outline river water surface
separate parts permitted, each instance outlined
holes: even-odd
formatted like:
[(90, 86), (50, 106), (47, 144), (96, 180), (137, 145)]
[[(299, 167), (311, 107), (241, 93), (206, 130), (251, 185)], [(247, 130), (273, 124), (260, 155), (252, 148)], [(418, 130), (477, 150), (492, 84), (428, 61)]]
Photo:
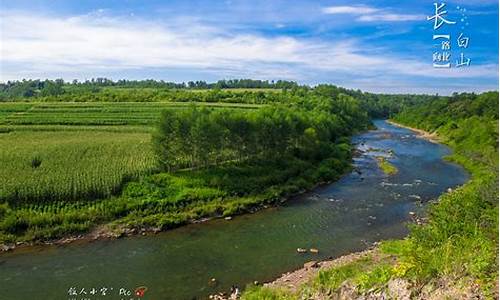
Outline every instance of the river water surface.
[[(261, 282), (275, 278), (284, 272), (299, 268), (307, 261), (336, 257), (366, 248), (373, 241), (403, 237), (407, 232), (405, 223), (410, 221), (409, 211), (419, 212), (428, 200), (435, 198), (447, 189), (464, 183), (469, 177), (461, 167), (443, 160), (443, 156), (451, 153), (447, 147), (418, 138), (410, 131), (379, 120), (374, 122), (378, 129), (355, 136), (352, 141), (362, 153), (354, 159), (355, 170), (338, 181), (292, 199), (282, 206), (234, 218), (230, 221), (216, 220), (187, 226), (155, 235), (54, 246), (34, 247), (0, 255), (0, 299), (138, 299), (119, 295), (140, 286), (148, 287), (144, 299), (204, 299), (208, 294), (229, 289), (232, 284), (242, 287), (256, 280)], [(376, 156), (384, 156), (399, 169), (397, 175), (387, 176), (377, 166)], [(296, 253), (299, 248), (319, 248), (319, 254)]]

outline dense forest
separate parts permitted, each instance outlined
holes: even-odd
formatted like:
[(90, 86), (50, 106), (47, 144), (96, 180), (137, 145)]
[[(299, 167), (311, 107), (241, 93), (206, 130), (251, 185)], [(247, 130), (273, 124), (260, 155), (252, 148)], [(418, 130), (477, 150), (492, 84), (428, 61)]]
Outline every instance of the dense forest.
[(366, 127), (369, 122), (366, 113), (362, 112), (357, 101), (349, 96), (340, 96), (334, 101), (323, 99), (313, 98), (314, 102), (306, 98), (303, 103), (289, 107), (284, 105), (264, 107), (258, 110), (238, 112), (227, 110), (221, 110), (213, 111), (206, 109), (199, 110), (195, 108), (179, 112), (168, 110), (163, 112), (160, 123), (160, 129), (154, 140), (161, 161), (169, 170), (190, 167), (190, 168), (205, 167), (226, 161), (239, 161), (269, 157), (280, 157), (285, 155), (292, 154), (302, 159), (311, 159), (320, 160), (335, 152), (332, 144), (340, 138)]

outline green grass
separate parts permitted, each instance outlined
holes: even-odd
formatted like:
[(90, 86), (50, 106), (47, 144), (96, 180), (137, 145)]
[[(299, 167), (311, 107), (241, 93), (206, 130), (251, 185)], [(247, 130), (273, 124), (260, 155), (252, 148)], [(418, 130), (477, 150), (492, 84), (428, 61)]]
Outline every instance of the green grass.
[(242, 299), (281, 299), (285, 300), (306, 299), (321, 299), (336, 299), (335, 295), (340, 287), (347, 283), (355, 287), (361, 293), (371, 290), (383, 289), (386, 283), (390, 280), (397, 270), (397, 266), (392, 263), (390, 256), (377, 254), (376, 261), (371, 255), (359, 258), (342, 265), (321, 270), (311, 279), (293, 292), (283, 288), (272, 288), (260, 286), (249, 286), (243, 294)]
[(398, 171), (398, 170), (394, 165), (387, 161), (387, 159), (379, 156), (380, 157), (376, 157), (379, 168), (386, 174), (389, 175), (393, 175), (397, 173)]
[(363, 258), (365, 259), (358, 260), (339, 267), (320, 271), (311, 283), (314, 289), (318, 290), (329, 291), (334, 291), (338, 289), (342, 283), (349, 279), (355, 278), (359, 275), (371, 265), (373, 264), (371, 258)]
[(245, 291), (241, 298), (243, 300), (292, 300), (299, 299), (289, 292), (281, 289), (272, 288), (257, 286), (248, 286)]

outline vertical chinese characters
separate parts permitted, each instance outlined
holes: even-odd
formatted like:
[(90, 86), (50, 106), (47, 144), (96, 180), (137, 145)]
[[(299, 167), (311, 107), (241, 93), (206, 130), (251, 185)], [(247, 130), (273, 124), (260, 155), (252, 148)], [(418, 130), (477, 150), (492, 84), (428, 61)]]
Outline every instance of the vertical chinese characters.
[[(427, 17), (427, 20), (433, 22), (433, 31), (434, 29), (433, 40), (438, 44), (436, 44), (439, 49), (433, 53), (433, 67), (438, 68), (452, 68), (452, 49), (454, 46), (454, 39), (452, 36), (449, 25), (450, 26), (458, 25), (456, 21), (448, 17), (448, 12), (446, 9), (446, 3), (442, 2), (443, 3), (434, 3), (434, 15)], [(469, 46), (469, 37), (467, 37), (463, 31), (468, 24), (467, 17), (465, 13), (467, 9), (457, 6), (457, 10), (461, 12), (462, 16), (460, 19), (461, 31), (456, 40), (458, 48), (461, 50), (459, 57), (454, 65), (456, 67), (469, 66), (471, 61), (470, 58), (466, 58), (463, 50)]]
[(462, 26), (461, 27), (461, 31), (457, 39), (457, 44), (461, 52), (460, 51), (460, 56), (458, 60), (456, 62), (456, 67), (458, 67), (469, 66), (471, 62), (471, 58), (466, 58), (464, 54), (465, 49), (467, 49), (469, 45), (469, 38), (464, 32), (465, 28), (469, 25), (466, 14), (466, 9), (459, 6), (457, 6), (457, 9), (461, 12), (462, 16), (460, 20)]

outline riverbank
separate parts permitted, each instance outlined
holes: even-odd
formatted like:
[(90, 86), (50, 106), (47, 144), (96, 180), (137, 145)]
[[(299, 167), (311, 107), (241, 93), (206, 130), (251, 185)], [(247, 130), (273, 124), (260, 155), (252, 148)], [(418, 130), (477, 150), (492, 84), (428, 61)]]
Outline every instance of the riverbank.
[[(377, 270), (384, 270), (391, 274), (404, 275), (408, 266), (398, 260), (398, 253), (391, 252), (391, 246), (400, 247), (399, 243), (404, 243), (405, 239), (386, 242), (376, 242), (365, 250), (351, 253), (332, 259), (306, 262), (303, 267), (283, 274), (274, 280), (258, 285), (249, 285), (241, 299), (250, 300), (265, 298), (263, 295), (270, 297), (276, 296), (280, 299), (294, 300), (304, 298), (321, 300), (332, 299), (412, 299), (410, 295), (416, 295), (414, 299), (425, 300), (439, 300), (445, 298), (466, 300), (471, 299), (483, 299), (483, 294), (478, 284), (469, 279), (457, 283), (453, 279), (444, 277), (428, 283), (423, 286), (419, 286), (403, 278), (389, 278), (385, 279), (384, 274), (377, 274)], [(314, 288), (322, 273), (337, 273), (346, 277), (338, 283), (337, 289), (328, 289), (328, 291)], [(435, 133), (431, 133), (415, 128), (403, 125), (386, 119), (389, 124), (415, 132), (417, 137), (438, 144), (443, 141)], [(375, 272), (374, 276), (379, 276), (383, 278), (370, 278), (374, 281), (361, 288), (357, 276), (362, 273), (370, 273)], [(391, 165), (390, 171), (380, 165), (382, 157), (376, 157), (379, 167), (387, 174), (396, 174), (398, 169)], [(241, 298), (234, 295), (214, 294), (211, 299), (225, 300)], [(423, 225), (422, 218), (411, 218), (414, 224)], [(350, 267), (359, 265), (368, 266), (359, 269), (352, 273)], [(453, 193), (454, 189), (448, 188), (447, 193)], [(309, 287), (313, 287), (312, 292)]]
[[(220, 213), (216, 213), (223, 210), (219, 208), (214, 210), (197, 218), (191, 218), (164, 226), (154, 226), (137, 223), (127, 223), (121, 220), (116, 220), (106, 223), (97, 225), (88, 232), (77, 234), (68, 234), (61, 237), (46, 240), (18, 241), (0, 244), (0, 253), (5, 252), (29, 248), (34, 246), (47, 245), (64, 245), (72, 243), (83, 243), (101, 240), (112, 239), (141, 235), (143, 236), (156, 234), (191, 224), (203, 223), (218, 219), (224, 219), (229, 222), (235, 217), (246, 214), (252, 214), (273, 207), (278, 207), (290, 199), (311, 191), (322, 186), (327, 185), (337, 180), (352, 170), (352, 166), (346, 163), (341, 173), (330, 173), (329, 177), (320, 174), (325, 167), (329, 162), (326, 160), (303, 171), (303, 173), (288, 179), (280, 187), (273, 187), (273, 194), (269, 195), (268, 191), (263, 191), (259, 194), (255, 195), (255, 199), (247, 204), (243, 203), (238, 204), (238, 209), (233, 209)], [(356, 152), (352, 148), (351, 155), (356, 156)], [(228, 202), (226, 206), (232, 207), (232, 202)], [(238, 202), (238, 199), (234, 199), (233, 202)], [(244, 200), (245, 196), (240, 198)]]
[[(411, 120), (413, 124), (418, 124), (430, 126), (435, 123), (427, 110), (439, 116), (443, 122), (431, 133), (393, 122), (390, 124), (413, 130), (421, 137), (433, 142), (446, 139), (455, 152), (449, 158), (465, 167), (472, 175), (471, 180), (465, 184), (440, 196), (437, 202), (429, 206), (428, 219), (423, 225), (412, 227), (410, 234), (406, 239), (383, 243), (374, 251), (384, 251), (393, 257), (393, 263), (377, 263), (374, 268), (364, 269), (354, 262), (352, 266), (335, 266), (328, 270), (318, 269), (304, 281), (299, 289), (286, 285), (289, 274), (264, 287), (250, 287), (243, 296), (244, 300), (258, 299), (263, 295), (280, 299), (395, 299), (498, 299), (498, 132), (498, 110), (496, 116), (478, 116), (462, 114), (460, 118), (448, 112), (444, 105), (437, 105), (442, 111), (435, 111), (432, 102), (420, 110), (409, 110), (400, 116), (401, 121)], [(468, 99), (464, 99), (464, 107), (469, 107)], [(293, 273), (304, 274), (305, 268)], [(435, 134), (438, 130), (443, 134), (439, 137)], [(497, 94), (495, 108), (499, 100)]]
[[(335, 259), (318, 262), (313, 261), (305, 264), (303, 268), (284, 274), (278, 279), (260, 286), (249, 286), (241, 298), (242, 300), (267, 299), (292, 300), (305, 299), (325, 300), (332, 299), (391, 299), (408, 300), (412, 299), (425, 300), (458, 299), (456, 300), (485, 299), (479, 284), (470, 278), (457, 279), (450, 277), (442, 277), (419, 285), (407, 279), (395, 276), (396, 273), (403, 274), (407, 266), (398, 261), (398, 256), (391, 252), (390, 247), (392, 242), (378, 244), (373, 248), (361, 252), (353, 253)], [(238, 299), (233, 295), (228, 298), (222, 297), (214, 297), (211, 299)]]
[(434, 143), (439, 143), (444, 142), (441, 140), (443, 139), (438, 136), (436, 132), (431, 132), (433, 133), (424, 130), (408, 126), (398, 123), (392, 120), (386, 120), (389, 124), (402, 128), (408, 129), (418, 134), (416, 136), (427, 140)]
[[(361, 152), (354, 160), (354, 170), (334, 184), (325, 186), (276, 208), (267, 209), (255, 214), (247, 214), (227, 220), (219, 219), (203, 224), (188, 225), (156, 235), (85, 243), (76, 241), (62, 247), (37, 247), (32, 250), (8, 253), (2, 257), (3, 265), (0, 275), (5, 278), (13, 278), (5, 294), (14, 294), (21, 284), (38, 282), (40, 278), (52, 278), (58, 274), (69, 274), (56, 286), (69, 286), (73, 282), (84, 282), (84, 278), (92, 278), (92, 282), (108, 282), (110, 270), (116, 274), (135, 270), (117, 283), (130, 286), (140, 283), (148, 286), (150, 297), (156, 299), (168, 294), (174, 299), (204, 298), (219, 291), (229, 291), (233, 285), (241, 289), (251, 282), (269, 282), (290, 270), (295, 270), (311, 260), (321, 261), (355, 251), (366, 249), (375, 241), (404, 237), (407, 233), (404, 223), (413, 217), (409, 212), (418, 211), (419, 204), (411, 195), (418, 195), (434, 197), (447, 188), (463, 182), (461, 169), (442, 160), (443, 146), (420, 141), (406, 130), (401, 130), (381, 120), (375, 120), (378, 130), (364, 132), (351, 140)], [(401, 171), (388, 178), (378, 167), (374, 157), (380, 153), (388, 153), (390, 148), (394, 150), (394, 164)], [(15, 299), (30, 298), (33, 294), (26, 290)], [(438, 167), (435, 173), (427, 173), (429, 165)], [(298, 248), (319, 250), (301, 253)], [(44, 298), (58, 298), (50, 295), (47, 288)], [(151, 273), (151, 261), (156, 272)], [(380, 184), (382, 182), (402, 184)], [(54, 271), (56, 262), (59, 267)], [(405, 174), (413, 175), (401, 178)]]
[(312, 261), (305, 263), (303, 267), (294, 271), (285, 273), (280, 277), (273, 281), (262, 285), (265, 287), (281, 289), (286, 289), (292, 292), (296, 292), (301, 286), (314, 278), (319, 272), (334, 268), (342, 267), (348, 264), (368, 257), (375, 258), (376, 260), (380, 260), (380, 254), (377, 248), (375, 248), (378, 243), (375, 243), (373, 246), (366, 250), (358, 252), (354, 252), (340, 257), (339, 258), (320, 261)]

